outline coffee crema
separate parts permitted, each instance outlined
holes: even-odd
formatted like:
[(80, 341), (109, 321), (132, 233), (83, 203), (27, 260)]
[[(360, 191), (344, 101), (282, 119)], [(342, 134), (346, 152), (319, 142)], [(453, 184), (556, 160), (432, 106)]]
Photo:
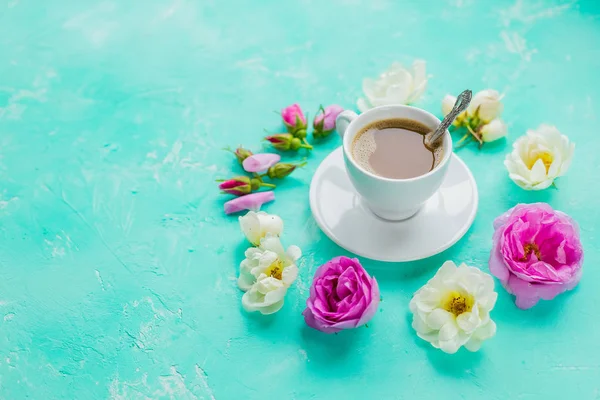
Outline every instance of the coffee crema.
[(404, 118), (392, 118), (376, 121), (366, 126), (355, 136), (351, 146), (352, 157), (364, 169), (376, 175), (393, 179), (407, 179), (417, 177), (426, 174), (437, 166), (443, 157), (443, 145), (432, 148), (425, 145), (425, 140), (435, 130), (418, 121)]

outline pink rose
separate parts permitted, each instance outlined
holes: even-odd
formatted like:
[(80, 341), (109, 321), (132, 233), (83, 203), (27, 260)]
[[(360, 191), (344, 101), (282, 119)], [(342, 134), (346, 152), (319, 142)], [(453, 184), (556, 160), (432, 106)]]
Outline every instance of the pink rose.
[(321, 108), (320, 112), (315, 117), (313, 123), (313, 129), (314, 127), (313, 135), (315, 138), (324, 137), (328, 136), (335, 128), (336, 124), (336, 119), (339, 114), (344, 110), (341, 106), (337, 105), (329, 105), (325, 109)]
[(496, 219), (494, 225), (493, 247), (489, 262), (490, 272), (499, 279), (509, 293), (516, 295), (516, 306), (522, 309), (527, 309), (535, 305), (541, 299), (550, 300), (562, 292), (573, 289), (578, 283), (582, 273), (583, 251), (576, 222), (563, 212), (553, 210), (547, 203), (535, 203), (533, 204), (519, 204)]
[(344, 329), (356, 328), (367, 323), (374, 315), (377, 310), (380, 299), (379, 288), (376, 280), (370, 277), (357, 259), (352, 259), (342, 256), (333, 259), (318, 268), (314, 276), (306, 308), (303, 313), (306, 323), (313, 328), (326, 333), (334, 333)]
[(289, 132), (293, 134), (297, 137), (302, 138), (296, 134), (299, 131), (303, 131), (305, 137), (306, 128), (307, 126), (306, 119), (299, 105), (298, 104), (294, 104), (289, 106), (282, 109), (281, 114), (283, 121)]

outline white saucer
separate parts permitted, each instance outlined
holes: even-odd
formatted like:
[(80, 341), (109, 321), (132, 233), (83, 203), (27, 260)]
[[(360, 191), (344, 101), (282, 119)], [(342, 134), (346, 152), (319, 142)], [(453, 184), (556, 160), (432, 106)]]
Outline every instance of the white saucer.
[(413, 261), (429, 257), (439, 253), (456, 243), (467, 231), (474, 220), (478, 204), (478, 195), (476, 183), (470, 171), (464, 162), (453, 153), (446, 177), (437, 193), (432, 196), (415, 216), (401, 222), (392, 222), (381, 219), (372, 213), (355, 190), (347, 175), (343, 159), (342, 147), (340, 147), (327, 156), (318, 167), (312, 179), (310, 189), (310, 204), (313, 215), (318, 225), (329, 238), (343, 248), (360, 256), (380, 261), (399, 262)]

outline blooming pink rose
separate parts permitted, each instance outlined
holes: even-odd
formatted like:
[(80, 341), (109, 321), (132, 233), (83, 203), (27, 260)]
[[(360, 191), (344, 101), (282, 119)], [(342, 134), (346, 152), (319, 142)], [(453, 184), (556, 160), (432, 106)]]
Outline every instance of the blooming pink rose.
[(344, 329), (356, 328), (367, 323), (374, 315), (377, 310), (380, 299), (379, 288), (375, 278), (371, 278), (357, 259), (352, 259), (342, 256), (333, 259), (318, 268), (314, 276), (306, 308), (303, 313), (306, 323), (313, 328), (326, 333), (334, 333)]
[(519, 204), (494, 220), (493, 247), (489, 262), (490, 272), (499, 279), (509, 293), (516, 295), (516, 305), (522, 309), (527, 309), (535, 305), (541, 299), (550, 300), (562, 292), (573, 289), (578, 283), (582, 273), (583, 251), (576, 222), (563, 212), (553, 210), (547, 203), (536, 203), (532, 204)]
[(284, 123), (288, 129), (289, 132), (292, 133), (299, 129), (306, 129), (306, 119), (299, 105), (298, 104), (294, 104), (289, 106), (282, 109), (281, 114)]
[(258, 211), (263, 204), (274, 200), (276, 195), (271, 191), (266, 191), (264, 192), (260, 192), (249, 194), (239, 197), (233, 199), (229, 201), (224, 204), (224, 209), (226, 214), (230, 214), (245, 210), (251, 210)]
[(328, 136), (335, 128), (336, 124), (336, 119), (339, 114), (345, 110), (340, 106), (335, 104), (326, 107), (325, 109), (321, 108), (321, 112), (316, 115), (313, 122), (313, 129), (314, 127), (313, 135), (315, 138)]

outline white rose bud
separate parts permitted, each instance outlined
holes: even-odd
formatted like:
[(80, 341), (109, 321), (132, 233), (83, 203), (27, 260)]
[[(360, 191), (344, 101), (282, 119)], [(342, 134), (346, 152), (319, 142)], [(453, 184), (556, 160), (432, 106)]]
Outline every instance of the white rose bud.
[(467, 110), (469, 116), (473, 118), (476, 114), (479, 119), (485, 123), (487, 123), (495, 119), (501, 115), (504, 106), (501, 102), (502, 97), (496, 90), (486, 89), (475, 94)]
[(486, 142), (491, 142), (499, 139), (507, 135), (507, 126), (501, 119), (497, 118), (486, 124), (486, 125), (482, 126), (479, 132), (483, 141)]

